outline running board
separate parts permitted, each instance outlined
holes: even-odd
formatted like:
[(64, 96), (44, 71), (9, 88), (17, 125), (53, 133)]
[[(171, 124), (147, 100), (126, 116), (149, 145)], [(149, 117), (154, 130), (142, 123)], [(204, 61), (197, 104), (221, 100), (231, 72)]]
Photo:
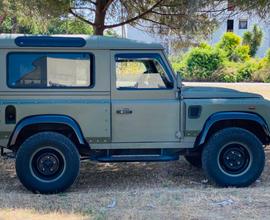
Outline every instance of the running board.
[(158, 161), (162, 162), (178, 160), (179, 159), (179, 155), (171, 155), (173, 156), (167, 155), (128, 155), (111, 155), (113, 156), (103, 157), (98, 157), (94, 159), (100, 162), (153, 162)]

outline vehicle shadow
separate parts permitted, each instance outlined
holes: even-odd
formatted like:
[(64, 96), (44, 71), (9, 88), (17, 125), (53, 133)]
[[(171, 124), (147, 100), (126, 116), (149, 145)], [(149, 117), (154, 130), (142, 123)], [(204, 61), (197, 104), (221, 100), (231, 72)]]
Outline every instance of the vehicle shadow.
[[(199, 169), (192, 166), (182, 157), (179, 161), (165, 162), (160, 163), (156, 162), (147, 163), (143, 162), (129, 163), (97, 163), (89, 161), (85, 161), (81, 163), (81, 171), (76, 181), (73, 185), (67, 192), (79, 192), (102, 191), (106, 192), (115, 191), (143, 189), (151, 189), (155, 188), (162, 189), (184, 188), (209, 187), (217, 187), (208, 181), (202, 169)], [(6, 193), (10, 192), (31, 193), (24, 188), (19, 181), (16, 175), (15, 168), (15, 164), (14, 160), (0, 158), (0, 191)], [(268, 146), (266, 150), (267, 157), (265, 169), (260, 179), (251, 187), (264, 186), (270, 186), (270, 150)]]
[[(167, 162), (157, 163), (159, 162), (143, 163), (145, 162), (137, 163), (97, 163), (89, 161), (83, 161), (81, 164), (81, 169), (78, 178), (69, 191), (72, 192), (90, 191), (111, 190), (129, 190), (127, 189), (135, 190), (140, 188), (151, 189), (154, 187), (162, 188), (173, 187), (195, 187), (199, 185), (203, 182), (205, 183), (206, 178), (202, 170), (191, 166), (183, 158), (178, 161)], [(21, 184), (16, 176), (15, 167), (15, 161), (12, 159), (6, 159), (0, 158), (0, 191), (7, 192), (28, 192)]]
[(104, 164), (88, 162), (83, 163), (81, 167), (81, 172), (79, 177), (75, 184), (73, 189), (90, 190), (129, 190), (127, 189), (134, 190), (141, 188), (149, 189), (156, 188), (179, 187), (189, 186), (190, 187), (204, 183), (206, 178), (202, 170), (191, 166), (183, 159), (178, 161), (157, 163), (106, 163)]

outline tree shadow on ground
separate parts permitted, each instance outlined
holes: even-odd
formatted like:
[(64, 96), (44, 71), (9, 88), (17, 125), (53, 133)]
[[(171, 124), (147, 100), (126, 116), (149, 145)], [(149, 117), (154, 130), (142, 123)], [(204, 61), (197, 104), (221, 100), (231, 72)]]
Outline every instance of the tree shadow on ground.
[[(96, 163), (89, 161), (85, 161), (81, 163), (81, 169), (80, 174), (76, 181), (69, 191), (70, 192), (101, 191), (128, 190), (162, 188), (166, 189), (169, 188), (177, 188), (216, 187), (207, 181), (207, 178), (204, 174), (203, 170), (193, 167), (182, 158), (178, 161), (166, 162), (157, 163), (159, 162), (144, 163), (146, 162), (134, 163)], [(0, 158), (0, 190), (4, 192), (27, 192), (17, 178), (14, 166), (14, 160)], [(261, 178), (255, 185), (264, 186), (270, 186), (270, 170), (269, 166), (270, 162), (270, 149), (266, 148), (267, 157), (265, 170)]]

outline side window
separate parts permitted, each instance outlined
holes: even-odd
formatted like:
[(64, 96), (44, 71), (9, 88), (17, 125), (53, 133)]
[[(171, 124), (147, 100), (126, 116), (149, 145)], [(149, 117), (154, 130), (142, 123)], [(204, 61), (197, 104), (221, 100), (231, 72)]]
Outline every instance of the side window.
[(168, 72), (160, 56), (155, 54), (149, 54), (151, 55), (143, 54), (139, 55), (139, 54), (120, 54), (116, 56), (116, 85), (117, 89), (173, 89), (173, 81)]
[(51, 88), (90, 87), (92, 84), (92, 55), (87, 53), (10, 53), (8, 56), (8, 65), (7, 69), (8, 79), (8, 86), (14, 88)]
[(244, 19), (240, 19), (242, 20), (239, 20), (239, 29), (248, 29), (248, 20)]

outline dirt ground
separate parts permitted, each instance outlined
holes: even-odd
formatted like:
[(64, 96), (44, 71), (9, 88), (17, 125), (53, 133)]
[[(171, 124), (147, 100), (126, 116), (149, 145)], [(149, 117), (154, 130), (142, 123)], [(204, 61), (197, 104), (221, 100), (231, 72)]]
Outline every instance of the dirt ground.
[[(81, 163), (81, 172), (77, 180), (71, 189), (64, 193), (56, 195), (47, 195), (33, 194), (25, 189), (18, 180), (15, 173), (13, 160), (0, 158), (0, 220), (19, 219), (17, 220), (34, 219), (40, 220), (47, 219), (75, 219), (150, 219), (154, 220), (181, 219), (205, 220), (212, 219), (269, 219), (270, 213), (270, 148), (266, 148), (267, 160), (265, 169), (260, 179), (249, 188), (220, 188), (214, 185), (207, 180), (202, 170), (192, 167), (182, 158), (178, 161), (162, 163), (137, 163), (99, 164), (86, 161)], [(270, 97), (270, 85), (266, 84), (263, 94)], [(248, 91), (264, 88), (263, 86), (254, 86)], [(269, 86), (269, 94), (266, 86)]]

